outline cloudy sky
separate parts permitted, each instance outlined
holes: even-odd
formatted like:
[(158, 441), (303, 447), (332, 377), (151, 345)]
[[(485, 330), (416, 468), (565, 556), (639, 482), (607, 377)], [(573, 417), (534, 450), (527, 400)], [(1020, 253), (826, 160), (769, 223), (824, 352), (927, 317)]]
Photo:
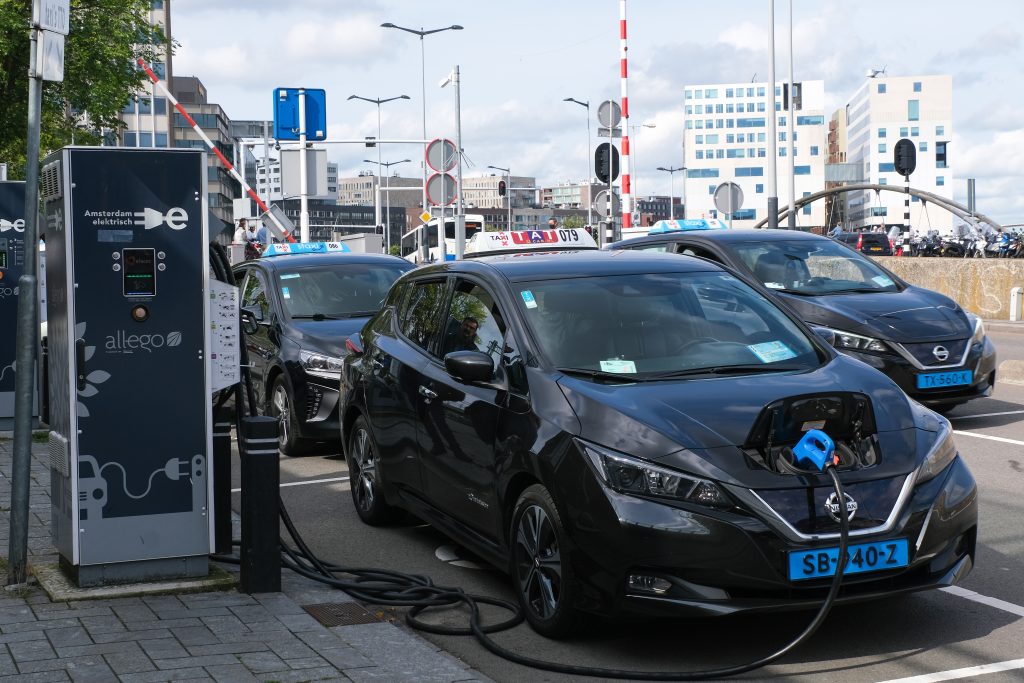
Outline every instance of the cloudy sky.
[[(346, 100), (351, 94), (380, 99), (405, 94), (412, 98), (382, 105), (383, 138), (406, 139), (422, 136), (420, 38), (378, 25), (385, 22), (426, 30), (459, 23), (464, 29), (425, 37), (427, 137), (455, 136), (453, 89), (439, 89), (439, 81), (458, 63), (461, 72), (463, 145), (475, 176), (491, 165), (511, 168), (513, 174), (534, 175), (543, 184), (580, 180), (586, 175), (586, 110), (563, 99), (570, 96), (593, 104), (619, 96), (618, 0), (246, 0), (172, 0), (172, 35), (180, 45), (173, 62), (176, 76), (196, 75), (232, 119), (272, 119), (272, 91), (277, 86), (323, 88), (327, 94), (329, 138), (352, 139), (377, 134), (377, 108), (371, 103)], [(1003, 223), (1024, 223), (1024, 7), (1020, 0), (855, 0), (794, 0), (794, 78), (825, 80), (828, 112), (844, 104), (872, 68), (885, 68), (891, 77), (951, 73), (954, 81), (954, 134), (950, 149), (956, 199), (966, 201), (966, 177), (978, 178), (978, 209)], [(683, 85), (767, 79), (769, 0), (628, 0), (631, 123), (654, 123), (634, 136), (634, 183), (639, 194), (669, 194), (669, 177), (655, 168), (681, 163)], [(376, 151), (353, 145), (334, 145), (328, 153), (346, 175), (373, 168), (362, 159), (376, 158)], [(788, 77), (788, 1), (776, 1), (777, 79)], [(415, 147), (384, 147), (383, 161), (420, 158)], [(419, 174), (415, 163), (397, 167), (406, 177)]]

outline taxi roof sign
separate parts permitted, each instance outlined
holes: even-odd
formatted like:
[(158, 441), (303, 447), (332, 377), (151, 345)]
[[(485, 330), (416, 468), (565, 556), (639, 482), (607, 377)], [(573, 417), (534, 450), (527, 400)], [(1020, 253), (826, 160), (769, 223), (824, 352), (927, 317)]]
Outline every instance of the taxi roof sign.
[(274, 243), (269, 245), (262, 255), (264, 257), (277, 256), (291, 254), (334, 253), (352, 252), (347, 245), (337, 242), (298, 242), (296, 243)]
[(473, 235), (467, 244), (465, 251), (467, 257), (513, 253), (560, 250), (598, 249), (596, 242), (587, 231), (580, 229), (564, 229), (485, 232), (481, 231)]
[(718, 219), (705, 219), (686, 219), (660, 220), (655, 223), (653, 227), (649, 230), (648, 234), (656, 234), (670, 232), (695, 231), (728, 229), (727, 224)]

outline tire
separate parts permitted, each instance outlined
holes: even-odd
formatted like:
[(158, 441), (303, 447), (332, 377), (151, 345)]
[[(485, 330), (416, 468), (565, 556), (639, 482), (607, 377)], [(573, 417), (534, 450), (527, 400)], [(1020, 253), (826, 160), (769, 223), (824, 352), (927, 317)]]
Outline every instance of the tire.
[(350, 441), (345, 453), (350, 479), (350, 490), (354, 507), (361, 520), (370, 526), (381, 526), (397, 522), (402, 516), (402, 510), (387, 503), (380, 485), (382, 481), (377, 456), (378, 450), (365, 418), (360, 415), (352, 425)]
[(573, 605), (578, 589), (577, 580), (568, 559), (569, 541), (557, 509), (547, 489), (539, 484), (528, 487), (520, 496), (515, 506), (511, 528), (511, 574), (518, 599), (527, 620), (536, 632), (549, 638), (563, 638), (572, 634), (580, 623), (579, 614)]
[(307, 455), (313, 446), (308, 440), (302, 439), (298, 436), (298, 420), (294, 408), (295, 404), (289, 384), (283, 374), (279, 375), (274, 380), (268, 401), (267, 414), (277, 418), (279, 422), (278, 443), (280, 452), (287, 456), (292, 457)]

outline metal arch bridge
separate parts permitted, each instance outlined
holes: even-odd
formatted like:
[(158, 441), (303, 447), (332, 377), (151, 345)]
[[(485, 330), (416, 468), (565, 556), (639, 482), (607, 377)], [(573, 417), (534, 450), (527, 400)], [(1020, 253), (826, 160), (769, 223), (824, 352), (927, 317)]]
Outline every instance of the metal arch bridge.
[[(986, 223), (997, 229), (1001, 229), (1000, 224), (982, 214), (976, 212), (972, 214), (967, 207), (950, 199), (925, 191), (906, 186), (902, 187), (869, 183), (859, 183), (823, 190), (800, 199), (795, 202), (794, 211), (817, 200), (831, 195), (857, 191), (872, 190), (877, 192), (886, 191), (902, 194), (908, 194), (918, 197), (923, 203), (930, 202), (939, 206), (954, 214), (969, 224)], [(789, 216), (789, 207), (779, 210), (778, 219), (780, 221)], [(763, 228), (767, 224), (768, 217), (755, 224), (754, 228)]]

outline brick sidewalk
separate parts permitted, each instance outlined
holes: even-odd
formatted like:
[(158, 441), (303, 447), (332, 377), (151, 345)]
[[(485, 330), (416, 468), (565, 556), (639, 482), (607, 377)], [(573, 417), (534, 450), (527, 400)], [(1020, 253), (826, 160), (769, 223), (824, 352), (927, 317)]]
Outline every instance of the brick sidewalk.
[[(413, 633), (386, 622), (326, 627), (307, 613), (301, 605), (353, 602), (349, 595), (284, 571), (282, 577), (284, 592), (251, 596), (230, 591), (53, 603), (39, 587), (0, 594), (0, 681), (123, 681), (127, 683), (155, 683), (161, 681), (278, 681), (282, 683), (319, 680), (350, 681), (428, 681), (441, 683), (490, 680)], [(29, 545), (30, 561), (39, 565), (57, 562), (49, 535), (49, 474), (45, 444), (33, 444)], [(0, 436), (0, 559), (6, 558), (8, 547), (12, 442)]]

